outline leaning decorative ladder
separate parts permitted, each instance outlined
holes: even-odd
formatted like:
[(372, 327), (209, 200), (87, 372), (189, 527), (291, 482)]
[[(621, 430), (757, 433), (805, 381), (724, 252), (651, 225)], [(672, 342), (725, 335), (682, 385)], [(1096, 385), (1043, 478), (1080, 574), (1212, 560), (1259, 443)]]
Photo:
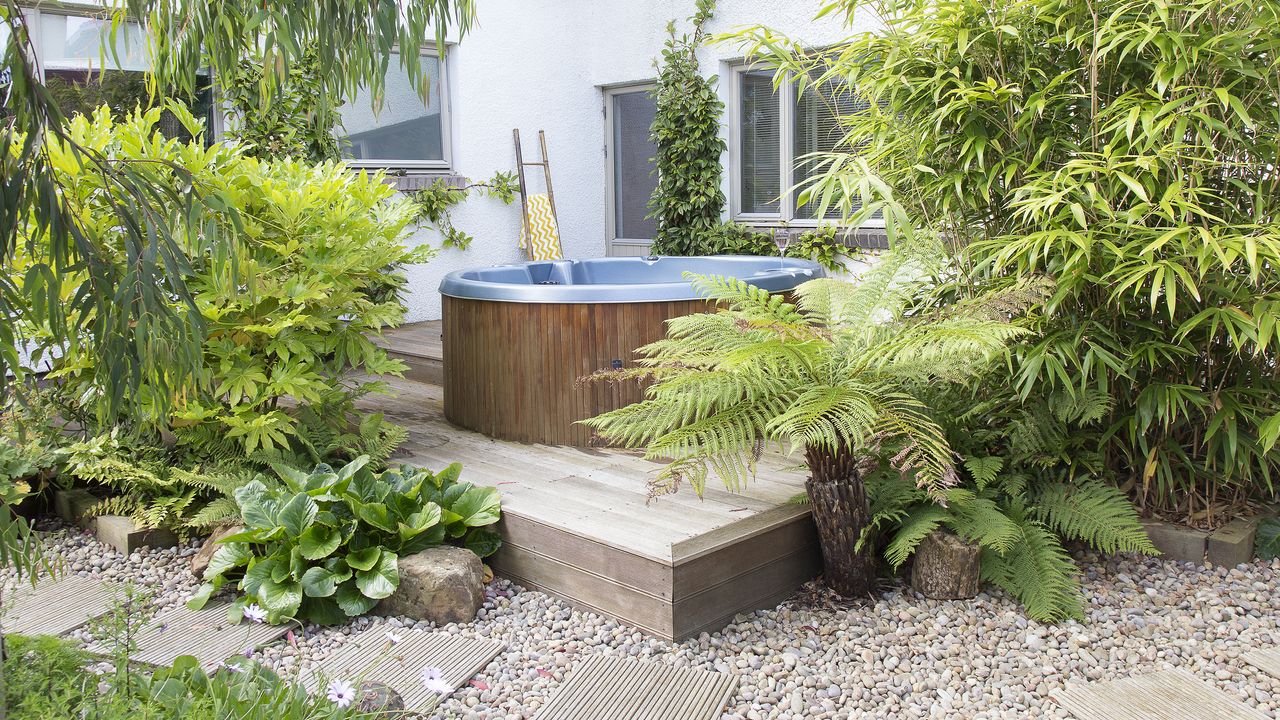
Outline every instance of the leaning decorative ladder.
[[(524, 161), (519, 129), (513, 129), (514, 142), (523, 220), (521, 239), (521, 245), (530, 260), (556, 260), (563, 256), (559, 235), (559, 228), (544, 131), (538, 131), (541, 161)], [(543, 170), (546, 192), (530, 195), (526, 181), (525, 166), (540, 166)]]

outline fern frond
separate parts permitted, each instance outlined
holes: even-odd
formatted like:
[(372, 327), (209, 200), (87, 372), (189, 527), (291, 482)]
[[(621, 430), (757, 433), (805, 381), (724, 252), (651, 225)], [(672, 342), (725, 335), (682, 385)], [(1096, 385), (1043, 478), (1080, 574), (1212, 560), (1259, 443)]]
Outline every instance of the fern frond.
[(189, 526), (201, 530), (239, 520), (239, 507), (233, 499), (226, 497), (214, 499), (193, 514), (187, 522)]
[(1023, 538), (1004, 554), (990, 549), (984, 550), (981, 559), (981, 578), (1004, 589), (1021, 602), (1030, 617), (1047, 623), (1083, 617), (1077, 569), (1055, 535), (1039, 523), (1024, 516), (1010, 517), (1021, 529)]
[(997, 456), (987, 457), (966, 457), (963, 462), (964, 466), (970, 473), (978, 490), (982, 490), (989, 484), (995, 481), (1004, 465), (1004, 458)]
[(950, 525), (955, 532), (963, 538), (975, 543), (984, 548), (990, 548), (1002, 553), (1008, 553), (1022, 537), (1023, 533), (1018, 524), (1011, 520), (997, 503), (989, 499), (975, 497), (968, 501), (951, 503), (952, 517)]
[(1100, 481), (1090, 479), (1075, 483), (1057, 483), (1044, 485), (1033, 493), (1030, 511), (1033, 517), (1062, 535), (1085, 542), (1104, 553), (1135, 552), (1150, 555), (1159, 554), (1146, 533), (1132, 504), (1121, 491)]
[(885, 557), (895, 570), (908, 560), (922, 541), (927, 536), (950, 518), (950, 514), (946, 509), (933, 505), (924, 505), (914, 509), (909, 513), (885, 548)]

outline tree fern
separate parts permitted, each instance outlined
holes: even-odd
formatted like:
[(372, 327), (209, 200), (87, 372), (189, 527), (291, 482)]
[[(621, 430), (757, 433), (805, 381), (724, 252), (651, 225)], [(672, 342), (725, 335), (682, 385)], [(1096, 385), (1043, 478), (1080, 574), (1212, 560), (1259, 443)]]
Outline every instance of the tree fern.
[(929, 504), (918, 506), (906, 514), (893, 536), (886, 546), (884, 555), (892, 567), (897, 568), (907, 561), (925, 537), (941, 526), (950, 516), (945, 508)]
[(1159, 553), (1151, 542), (1132, 505), (1120, 490), (1095, 480), (1084, 480), (1077, 483), (1056, 483), (1044, 485), (1035, 490), (1030, 508), (1033, 517), (1064, 536), (1082, 541), (1106, 553), (1135, 552), (1154, 555)]

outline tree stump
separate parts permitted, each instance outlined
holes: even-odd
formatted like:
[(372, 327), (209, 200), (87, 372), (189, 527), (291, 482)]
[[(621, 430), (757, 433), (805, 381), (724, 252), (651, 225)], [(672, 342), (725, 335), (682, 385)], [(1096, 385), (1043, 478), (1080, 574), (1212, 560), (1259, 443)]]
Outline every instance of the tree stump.
[(945, 530), (935, 530), (922, 541), (915, 552), (911, 576), (912, 587), (927, 598), (943, 600), (973, 598), (979, 590), (980, 548)]

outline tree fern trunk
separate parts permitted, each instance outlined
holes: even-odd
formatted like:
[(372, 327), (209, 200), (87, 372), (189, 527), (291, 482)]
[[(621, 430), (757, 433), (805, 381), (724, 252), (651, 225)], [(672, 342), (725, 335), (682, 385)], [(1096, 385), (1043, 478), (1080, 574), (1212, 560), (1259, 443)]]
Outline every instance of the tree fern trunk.
[(874, 587), (876, 563), (869, 544), (861, 553), (855, 551), (855, 546), (870, 517), (865, 488), (856, 467), (858, 458), (846, 448), (834, 451), (812, 447), (806, 448), (806, 459), (810, 474), (806, 486), (824, 558), (826, 584), (842, 596), (868, 595)]

